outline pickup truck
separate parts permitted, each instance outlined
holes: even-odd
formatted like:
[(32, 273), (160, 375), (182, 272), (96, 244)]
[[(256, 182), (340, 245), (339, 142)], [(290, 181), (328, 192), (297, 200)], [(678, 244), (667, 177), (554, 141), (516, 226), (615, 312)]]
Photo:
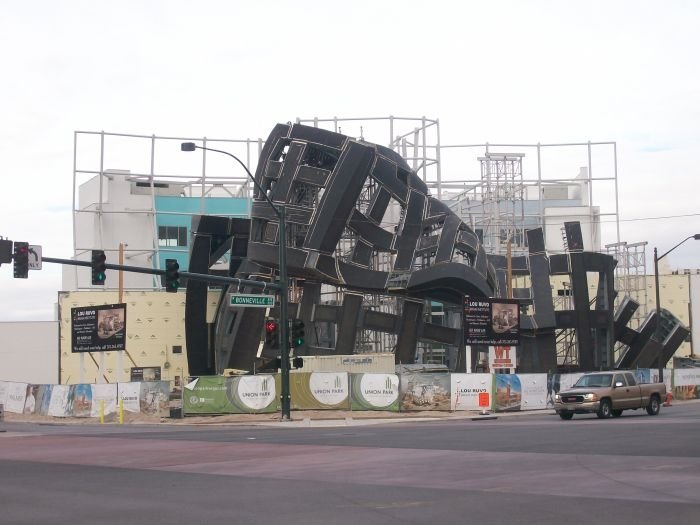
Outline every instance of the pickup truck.
[(659, 415), (661, 404), (666, 395), (665, 383), (638, 384), (633, 373), (624, 371), (614, 372), (600, 372), (583, 374), (570, 390), (560, 392), (555, 395), (554, 408), (562, 420), (571, 420), (574, 414), (589, 413), (595, 413), (600, 418), (619, 417), (624, 410), (645, 408), (649, 415)]

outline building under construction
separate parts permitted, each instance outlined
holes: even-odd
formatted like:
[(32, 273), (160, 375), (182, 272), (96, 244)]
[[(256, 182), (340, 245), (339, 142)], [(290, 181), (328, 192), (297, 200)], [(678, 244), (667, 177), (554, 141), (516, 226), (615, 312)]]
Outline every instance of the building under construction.
[[(486, 349), (474, 348), (465, 356), (461, 333), (463, 312), (460, 297), (472, 294), (511, 296), (521, 300), (524, 338), (519, 360), (522, 371), (544, 371), (556, 368), (610, 368), (617, 364), (652, 367), (660, 346), (650, 338), (655, 320), (646, 315), (644, 244), (620, 241), (615, 142), (564, 144), (442, 144), (437, 119), (389, 117), (367, 119), (298, 119), (296, 125), (279, 125), (267, 140), (228, 140), (76, 133), (75, 252), (79, 258), (95, 247), (114, 251), (122, 240), (111, 234), (122, 215), (138, 223), (139, 240), (126, 243), (130, 262), (162, 267), (164, 258), (176, 255), (188, 269), (275, 280), (278, 227), (246, 176), (230, 177), (234, 169), (206, 151), (191, 164), (192, 173), (176, 173), (184, 161), (169, 149), (185, 140), (197, 140), (204, 146), (230, 150), (256, 171), (256, 180), (288, 210), (289, 224), (286, 242), (290, 255), (292, 316), (306, 321), (307, 338), (299, 354), (395, 352), (397, 362), (443, 363), (454, 369), (477, 369)], [(251, 369), (275, 353), (260, 342), (265, 313), (230, 309), (221, 301), (213, 324), (200, 313), (206, 292), (193, 284), (187, 288), (187, 348), (192, 376), (228, 368)], [(149, 146), (141, 169), (107, 170), (104, 164), (111, 158), (123, 164), (124, 154), (115, 156), (107, 143), (113, 140), (121, 144), (136, 142)], [(99, 167), (84, 170), (81, 161), (84, 141), (100, 142)], [(105, 190), (120, 183), (129, 200), (138, 195), (142, 205), (137, 214), (130, 204), (110, 206), (118, 192)], [(669, 352), (684, 330), (672, 316), (666, 319), (668, 341), (660, 343)], [(160, 287), (153, 279), (134, 275), (131, 287)], [(71, 286), (83, 287), (75, 273)], [(602, 249), (601, 239), (614, 240)]]

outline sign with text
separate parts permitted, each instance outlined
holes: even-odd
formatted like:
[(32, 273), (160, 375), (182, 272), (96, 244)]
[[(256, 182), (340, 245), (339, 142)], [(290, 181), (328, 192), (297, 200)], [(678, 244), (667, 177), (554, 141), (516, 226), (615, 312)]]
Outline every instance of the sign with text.
[(147, 381), (145, 382), (160, 381), (161, 379), (161, 366), (153, 366), (149, 367), (131, 367), (130, 372), (130, 382), (140, 382)]
[(42, 270), (42, 247), (39, 245), (29, 245), (28, 258), (28, 270)]
[(126, 303), (118, 304), (71, 308), (72, 353), (87, 352), (100, 352), (125, 350), (126, 332)]
[(516, 353), (516, 348), (507, 345), (489, 346), (489, 369), (492, 371), (502, 369), (515, 369), (517, 364)]
[(275, 306), (275, 296), (273, 295), (240, 294), (230, 294), (230, 301), (229, 305), (233, 307), (248, 307), (267, 308), (271, 308)]
[(474, 298), (466, 297), (464, 303), (463, 329), (464, 333), (464, 343), (468, 345), (517, 346), (520, 342), (520, 333), (519, 329), (520, 321), (519, 301), (514, 299), (490, 298)]

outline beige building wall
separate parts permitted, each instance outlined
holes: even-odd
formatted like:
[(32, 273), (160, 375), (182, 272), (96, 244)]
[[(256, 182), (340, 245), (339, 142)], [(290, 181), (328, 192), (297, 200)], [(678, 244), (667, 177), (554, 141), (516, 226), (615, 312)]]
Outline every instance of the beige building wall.
[[(119, 303), (119, 291), (76, 291), (59, 293), (59, 383), (63, 384), (129, 381), (131, 367), (161, 367), (161, 379), (176, 382), (185, 380), (189, 374), (187, 363), (185, 336), (185, 291), (175, 293), (161, 291), (123, 291), (123, 302), (127, 305), (126, 322), (127, 343), (125, 352), (117, 352), (72, 353), (71, 308)], [(207, 303), (207, 322), (213, 322), (220, 293), (210, 290)]]

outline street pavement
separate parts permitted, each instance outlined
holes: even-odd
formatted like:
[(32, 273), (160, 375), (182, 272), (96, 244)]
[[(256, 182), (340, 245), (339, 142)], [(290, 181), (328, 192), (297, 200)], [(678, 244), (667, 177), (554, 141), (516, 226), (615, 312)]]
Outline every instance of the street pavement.
[(192, 424), (186, 419), (173, 424), (95, 425), (40, 424), (12, 421), (0, 423), (0, 517), (0, 524), (153, 523), (553, 523), (697, 523), (700, 518), (700, 402), (677, 402), (656, 418), (635, 410), (615, 419), (599, 420), (594, 416), (575, 416), (572, 421), (562, 421), (550, 411), (514, 415), (498, 414), (498, 419), (472, 420), (474, 414), (372, 419), (297, 419), (290, 422), (264, 421), (222, 424)]

